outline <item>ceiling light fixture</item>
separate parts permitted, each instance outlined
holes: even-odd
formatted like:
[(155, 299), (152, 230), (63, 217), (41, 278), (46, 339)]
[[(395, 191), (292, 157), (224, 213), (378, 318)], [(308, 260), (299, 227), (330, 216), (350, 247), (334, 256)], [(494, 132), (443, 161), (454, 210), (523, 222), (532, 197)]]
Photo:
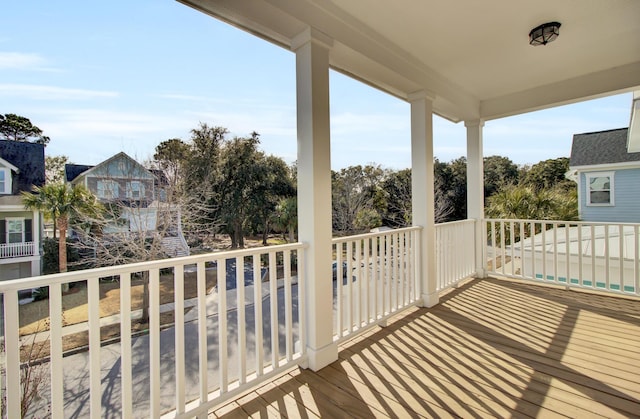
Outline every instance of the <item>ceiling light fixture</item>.
[(530, 31), (529, 35), (530, 41), (530, 45), (534, 46), (545, 45), (550, 42), (554, 41), (559, 35), (559, 27), (562, 25), (558, 22), (549, 22), (538, 26)]

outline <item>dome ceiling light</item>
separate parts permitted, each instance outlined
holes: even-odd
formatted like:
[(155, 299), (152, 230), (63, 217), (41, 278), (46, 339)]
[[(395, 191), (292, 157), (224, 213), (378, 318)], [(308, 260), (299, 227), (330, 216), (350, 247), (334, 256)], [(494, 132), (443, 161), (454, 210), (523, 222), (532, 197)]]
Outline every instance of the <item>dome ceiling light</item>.
[(558, 22), (549, 22), (538, 26), (530, 31), (529, 35), (530, 41), (530, 45), (534, 46), (545, 45), (550, 42), (554, 41), (559, 35), (559, 28), (562, 24)]

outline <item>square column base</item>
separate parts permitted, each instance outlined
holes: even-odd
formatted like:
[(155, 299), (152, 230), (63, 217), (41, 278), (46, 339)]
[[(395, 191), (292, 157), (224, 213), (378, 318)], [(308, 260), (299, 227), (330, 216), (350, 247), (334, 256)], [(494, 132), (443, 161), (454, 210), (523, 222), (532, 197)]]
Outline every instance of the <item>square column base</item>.
[(429, 308), (434, 306), (438, 304), (439, 302), (439, 294), (436, 292), (429, 294), (422, 294), (421, 301), (419, 302), (419, 306), (422, 307)]
[(303, 366), (313, 371), (317, 371), (325, 367), (338, 360), (338, 346), (336, 343), (332, 343), (320, 349), (313, 349), (307, 346), (307, 364)]

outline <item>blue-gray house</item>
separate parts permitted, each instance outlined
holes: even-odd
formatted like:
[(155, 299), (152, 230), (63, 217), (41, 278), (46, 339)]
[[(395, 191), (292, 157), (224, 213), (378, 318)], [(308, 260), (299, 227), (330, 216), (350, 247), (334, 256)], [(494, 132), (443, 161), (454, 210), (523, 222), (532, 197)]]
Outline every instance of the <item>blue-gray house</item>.
[(640, 152), (629, 152), (628, 128), (580, 134), (574, 134), (570, 160), (570, 172), (574, 175), (578, 185), (578, 192), (580, 219), (584, 221), (617, 222), (640, 222)]

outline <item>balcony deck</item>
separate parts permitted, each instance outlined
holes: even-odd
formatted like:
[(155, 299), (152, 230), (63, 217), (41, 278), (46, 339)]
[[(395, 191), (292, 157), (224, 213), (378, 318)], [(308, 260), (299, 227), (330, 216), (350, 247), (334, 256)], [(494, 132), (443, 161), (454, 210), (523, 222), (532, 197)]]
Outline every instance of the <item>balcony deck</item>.
[(471, 280), (444, 296), (440, 305), (430, 309), (412, 309), (392, 319), (386, 328), (375, 328), (340, 347), (340, 360), (317, 373), (296, 369), (211, 413), (209, 417), (414, 417), (638, 417), (640, 413), (640, 301), (590, 294), (499, 279)]

